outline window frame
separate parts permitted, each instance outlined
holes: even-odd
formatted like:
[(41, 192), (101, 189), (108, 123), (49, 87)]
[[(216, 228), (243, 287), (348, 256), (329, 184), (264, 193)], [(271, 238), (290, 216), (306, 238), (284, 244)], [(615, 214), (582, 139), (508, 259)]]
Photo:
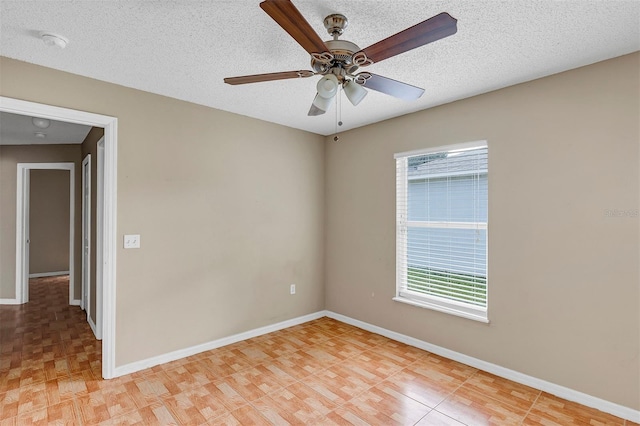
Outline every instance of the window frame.
[[(408, 161), (409, 157), (444, 152), (463, 151), (481, 148), (489, 148), (486, 140), (470, 142), (397, 153), (393, 156), (396, 161), (396, 294), (393, 300), (415, 306), (429, 309), (489, 324), (488, 313), (489, 298), (488, 255), (488, 204), (487, 206), (487, 222), (462, 222), (453, 226), (447, 224), (452, 222), (443, 222), (441, 227), (426, 221), (418, 227), (445, 229), (485, 229), (487, 234), (485, 247), (487, 267), (486, 274), (486, 306), (479, 306), (416, 291), (407, 288), (407, 277), (408, 273), (407, 260), (407, 239), (406, 235), (410, 222), (421, 222), (408, 220), (409, 207), (408, 202), (409, 177), (407, 171), (407, 167), (398, 168), (398, 160)], [(473, 172), (455, 172), (441, 176), (449, 177), (474, 174)], [(487, 197), (488, 195), (488, 181), (487, 182)], [(488, 165), (486, 173), (488, 179)]]

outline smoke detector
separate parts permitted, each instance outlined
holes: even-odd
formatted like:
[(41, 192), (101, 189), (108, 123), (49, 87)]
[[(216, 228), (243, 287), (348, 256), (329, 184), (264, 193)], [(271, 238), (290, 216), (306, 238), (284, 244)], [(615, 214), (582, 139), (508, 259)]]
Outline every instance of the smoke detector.
[(68, 43), (68, 39), (62, 36), (52, 33), (44, 32), (40, 34), (40, 36), (44, 43), (46, 45), (50, 47), (56, 47), (62, 49), (64, 49)]

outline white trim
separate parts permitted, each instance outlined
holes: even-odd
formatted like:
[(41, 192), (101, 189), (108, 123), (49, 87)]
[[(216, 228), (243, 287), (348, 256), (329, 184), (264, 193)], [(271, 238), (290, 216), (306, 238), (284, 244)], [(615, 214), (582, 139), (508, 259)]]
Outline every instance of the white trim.
[(30, 173), (26, 169), (20, 169), (18, 164), (17, 172), (16, 195), (16, 246), (15, 273), (15, 299), (25, 304), (28, 300), (29, 242), (30, 229), (29, 210)]
[(94, 335), (97, 339), (97, 333), (96, 326), (92, 319), (91, 319), (90, 315), (87, 314), (87, 321)]
[[(90, 265), (91, 257), (91, 187), (91, 155), (87, 154), (82, 162), (81, 183), (81, 232), (82, 236), (81, 251), (81, 306), (89, 317), (90, 293), (91, 269)], [(85, 250), (86, 244), (89, 247)], [(89, 201), (87, 206), (87, 197)]]
[(30, 278), (51, 277), (69, 275), (71, 271), (58, 271), (54, 272), (50, 272), (38, 273), (29, 274), (28, 278)]
[(559, 385), (531, 376), (491, 363), (457, 352), (396, 332), (361, 321), (330, 311), (325, 311), (326, 316), (357, 327), (389, 338), (468, 365), (510, 380), (557, 396), (631, 421), (640, 422), (640, 410), (636, 410)]
[(75, 281), (74, 255), (75, 249), (74, 245), (75, 233), (75, 164), (71, 162), (54, 163), (49, 161), (41, 163), (17, 163), (16, 205), (16, 258), (15, 289), (16, 299), (21, 300), (21, 303), (27, 303), (29, 299), (28, 283), (29, 271), (29, 242), (30, 238), (29, 227), (29, 216), (30, 170), (65, 170), (69, 172), (69, 281), (69, 305), (75, 297), (73, 293)]
[(438, 152), (444, 152), (461, 151), (474, 149), (479, 148), (488, 147), (487, 140), (480, 140), (478, 141), (468, 142), (456, 144), (441, 146), (409, 151), (394, 154), (394, 158), (397, 159), (411, 156), (428, 154)]
[(95, 294), (96, 302), (96, 329), (94, 334), (98, 340), (102, 340), (102, 314), (103, 264), (104, 260), (103, 255), (103, 249), (104, 245), (103, 241), (104, 229), (103, 222), (104, 200), (104, 135), (97, 143), (97, 160), (96, 187), (97, 191), (96, 198), (96, 269), (95, 273), (96, 283), (96, 290)]
[(81, 304), (81, 300), (79, 299), (73, 299), (72, 301), (71, 299), (70, 305), (75, 306), (80, 306)]
[(18, 305), (23, 303), (17, 299), (12, 299), (2, 298), (4, 299), (0, 299), (0, 305)]
[(622, 418), (636, 422), (640, 421), (640, 411), (614, 403), (562, 386), (475, 358), (396, 332), (339, 314), (328, 310), (324, 310), (271, 325), (255, 329), (187, 348), (127, 364), (116, 368), (114, 377), (125, 375), (207, 351), (314, 320), (325, 316), (389, 338), (465, 364), (513, 381), (538, 389), (565, 399), (585, 405)]
[(102, 322), (101, 326), (103, 359), (102, 360), (102, 370), (103, 378), (107, 379), (115, 377), (116, 359), (116, 279), (117, 197), (117, 127), (118, 123), (116, 118), (112, 118), (110, 122), (104, 126), (105, 149), (104, 156), (104, 170), (103, 183), (104, 193), (102, 217), (103, 218), (102, 251)]
[(26, 101), (0, 96), (0, 111), (21, 115), (36, 116), (44, 118), (104, 128), (105, 147), (104, 151), (104, 206), (103, 217), (104, 221), (103, 242), (103, 296), (102, 301), (103, 327), (102, 358), (103, 378), (108, 379), (114, 377), (115, 364), (116, 290), (116, 261), (117, 203), (117, 118), (108, 116)]
[(139, 371), (200, 353), (259, 336), (297, 325), (327, 316), (326, 310), (309, 314), (274, 324), (258, 328), (219, 339), (205, 343), (178, 350), (120, 366), (115, 369), (115, 377), (133, 373)]
[[(393, 301), (404, 303), (413, 306), (421, 308), (429, 309), (464, 318), (480, 322), (486, 323), (490, 322), (487, 315), (487, 309), (459, 303), (455, 301), (437, 297), (432, 295), (422, 294), (405, 290), (401, 290), (398, 296), (392, 298)], [(437, 300), (437, 303), (432, 303), (430, 299)]]

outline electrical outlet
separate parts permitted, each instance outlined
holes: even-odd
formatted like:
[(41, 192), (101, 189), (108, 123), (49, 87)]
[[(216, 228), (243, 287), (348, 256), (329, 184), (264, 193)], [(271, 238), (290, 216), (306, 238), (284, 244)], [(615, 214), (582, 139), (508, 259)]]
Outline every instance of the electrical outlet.
[(296, 286), (295, 284), (291, 284), (290, 287), (290, 294), (292, 295), (296, 294)]
[(124, 235), (124, 247), (125, 249), (134, 248), (140, 248), (140, 235)]

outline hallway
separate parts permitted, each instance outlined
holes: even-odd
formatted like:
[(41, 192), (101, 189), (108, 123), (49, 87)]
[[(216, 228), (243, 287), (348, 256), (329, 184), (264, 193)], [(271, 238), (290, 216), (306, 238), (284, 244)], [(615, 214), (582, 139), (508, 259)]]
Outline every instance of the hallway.
[(101, 379), (101, 342), (96, 340), (86, 320), (86, 314), (79, 307), (68, 305), (68, 276), (29, 279), (29, 303), (22, 305), (0, 305), (0, 416), (3, 420), (2, 425), (13, 417), (29, 413), (31, 419), (47, 419), (50, 423), (56, 420), (77, 423), (78, 408), (77, 403), (83, 389)]

